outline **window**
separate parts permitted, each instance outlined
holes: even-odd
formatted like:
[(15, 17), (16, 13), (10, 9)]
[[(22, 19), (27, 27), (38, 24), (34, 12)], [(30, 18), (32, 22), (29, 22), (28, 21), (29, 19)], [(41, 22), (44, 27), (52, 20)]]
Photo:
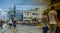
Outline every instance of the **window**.
[(38, 15), (38, 13), (33, 13), (33, 15)]
[(31, 19), (33, 17), (24, 17), (24, 19)]

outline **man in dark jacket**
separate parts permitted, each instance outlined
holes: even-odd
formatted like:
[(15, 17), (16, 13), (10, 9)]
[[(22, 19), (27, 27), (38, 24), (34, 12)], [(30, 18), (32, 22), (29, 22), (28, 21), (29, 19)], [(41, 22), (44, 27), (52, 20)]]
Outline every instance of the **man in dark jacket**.
[(0, 27), (2, 30), (3, 23), (2, 19), (1, 21), (0, 19)]

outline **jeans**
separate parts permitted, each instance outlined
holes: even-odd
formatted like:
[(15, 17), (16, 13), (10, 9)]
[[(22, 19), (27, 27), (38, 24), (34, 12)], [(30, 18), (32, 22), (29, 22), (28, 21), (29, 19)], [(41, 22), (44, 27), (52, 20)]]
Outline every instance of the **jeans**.
[(11, 30), (12, 25), (13, 24), (9, 23), (10, 28)]
[(43, 33), (47, 33), (48, 29), (48, 26), (44, 27), (43, 28)]
[(51, 24), (50, 27), (50, 33), (55, 33), (56, 29), (56, 24)]

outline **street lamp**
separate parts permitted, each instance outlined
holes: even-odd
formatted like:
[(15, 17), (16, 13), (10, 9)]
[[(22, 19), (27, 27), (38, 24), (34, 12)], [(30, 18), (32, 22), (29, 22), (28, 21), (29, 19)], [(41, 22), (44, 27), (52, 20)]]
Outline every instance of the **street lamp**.
[(16, 6), (14, 4), (14, 19), (16, 15)]
[(10, 4), (13, 5), (14, 5), (14, 19), (16, 16), (16, 5), (14, 4), (14, 0), (10, 0)]

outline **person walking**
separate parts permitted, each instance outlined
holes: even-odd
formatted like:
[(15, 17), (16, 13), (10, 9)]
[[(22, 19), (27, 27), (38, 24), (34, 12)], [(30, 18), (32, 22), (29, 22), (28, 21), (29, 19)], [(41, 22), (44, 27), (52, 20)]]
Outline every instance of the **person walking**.
[(47, 15), (43, 14), (42, 16), (43, 28), (43, 33), (47, 33), (48, 31), (48, 20)]
[(57, 24), (57, 18), (56, 20), (57, 16), (57, 13), (54, 9), (56, 8), (53, 6), (52, 5), (51, 10), (48, 14), (49, 21), (50, 23), (49, 22), (50, 26), (50, 33), (55, 33)]
[(11, 19), (9, 22), (10, 30), (11, 28), (13, 23)]
[(16, 28), (17, 20), (15, 17), (12, 21), (13, 23), (13, 27)]
[(0, 20), (0, 27), (2, 30), (3, 26), (2, 28), (3, 25), (3, 21), (1, 20)]

